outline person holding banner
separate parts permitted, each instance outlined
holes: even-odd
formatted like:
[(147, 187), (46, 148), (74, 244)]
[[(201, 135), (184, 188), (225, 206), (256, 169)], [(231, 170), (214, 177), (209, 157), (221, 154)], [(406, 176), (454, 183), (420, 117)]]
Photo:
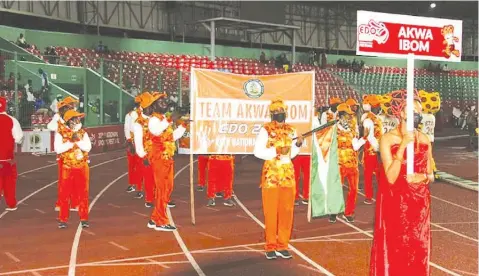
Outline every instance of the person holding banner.
[(332, 97), (331, 99), (330, 97), (329, 105), (330, 105), (329, 109), (321, 114), (321, 119), (320, 121), (321, 125), (327, 124), (326, 123), (336, 119), (337, 110), (337, 106), (343, 101), (341, 99), (336, 97)]
[[(150, 130), (149, 132), (148, 126), (150, 118), (154, 110), (150, 107), (152, 103), (152, 96), (149, 92), (145, 92), (138, 96), (140, 107), (140, 109), (137, 109), (140, 114), (133, 125), (133, 141), (136, 154), (138, 157), (140, 178), (137, 179), (136, 188), (137, 193), (136, 198), (140, 199), (144, 197), (145, 199), (145, 207), (149, 208), (153, 207), (154, 193), (154, 177), (153, 170), (147, 159), (147, 154), (150, 153), (152, 144)], [(144, 194), (142, 192), (142, 184), (143, 182)]]
[(366, 199), (364, 201), (365, 204), (373, 204), (373, 185), (372, 183), (373, 175), (376, 175), (376, 179), (378, 178), (379, 166), (377, 153), (379, 149), (379, 142), (383, 134), (382, 122), (377, 115), (380, 110), (380, 101), (376, 95), (365, 95), (363, 98), (363, 109), (365, 112), (362, 116), (363, 136), (367, 141), (364, 147), (363, 155), (364, 183), (364, 187)]
[(352, 123), (352, 119), (355, 118), (355, 114), (347, 103), (343, 103), (338, 106), (338, 115), (339, 121), (337, 124), (337, 134), (338, 160), (342, 185), (344, 185), (346, 180), (348, 181), (349, 188), (343, 219), (350, 223), (354, 222), (354, 214), (356, 203), (359, 179), (358, 158), (358, 150), (366, 143), (366, 139), (362, 137), (358, 139), (356, 130), (354, 129), (358, 126)]
[(171, 194), (173, 190), (174, 180), (174, 155), (176, 150), (176, 146), (175, 142), (182, 137), (186, 130), (187, 125), (183, 122), (175, 129), (173, 129), (173, 122), (177, 121), (177, 113), (174, 113), (171, 117), (163, 115), (168, 111), (167, 96), (165, 93), (158, 93), (154, 93), (145, 95), (142, 100), (142, 107), (146, 108), (145, 112), (152, 113), (147, 125), (147, 129), (149, 132), (150, 141), (148, 156), (146, 162), (150, 164), (153, 171), (155, 184), (155, 205), (149, 221), (146, 227), (160, 231), (173, 231), (177, 229), (170, 224), (167, 212), (167, 207), (175, 207), (170, 205)]
[[(223, 196), (224, 200), (224, 205), (230, 207), (235, 205), (234, 201), (232, 200), (233, 190), (235, 159), (234, 155), (210, 155), (207, 162), (208, 178), (207, 192), (208, 202), (207, 206), (216, 206), (215, 197), (219, 197)], [(219, 193), (225, 193), (223, 195)]]
[(263, 125), (256, 139), (254, 150), (254, 156), (265, 161), (263, 167), (261, 181), (263, 208), (265, 220), (265, 254), (267, 259), (271, 260), (280, 257), (289, 259), (293, 256), (287, 251), (292, 230), (294, 210), (295, 192), (295, 176), (294, 169), (291, 159), (297, 155), (303, 142), (303, 137), (299, 136), (296, 141), (292, 140), (297, 136), (296, 131), (291, 125), (285, 123), (287, 111), (287, 105), (280, 99), (272, 101), (269, 107), (272, 121)]
[(61, 182), (61, 186), (59, 200), (59, 222), (58, 227), (62, 229), (67, 227), (67, 222), (69, 218), (70, 205), (72, 205), (70, 199), (75, 198), (79, 205), (78, 210), (82, 228), (89, 228), (88, 218), (89, 208), (88, 198), (89, 178), (89, 159), (88, 154), (92, 147), (90, 139), (87, 132), (82, 127), (81, 120), (85, 115), (74, 110), (68, 110), (64, 115), (65, 127), (59, 128), (55, 135), (54, 142), (54, 147), (56, 152), (60, 157), (62, 163)]
[(19, 121), (6, 113), (7, 105), (7, 99), (4, 97), (0, 97), (0, 126), (2, 142), (0, 149), (0, 202), (2, 194), (3, 194), (6, 204), (6, 211), (13, 211), (17, 210), (16, 190), (17, 174), (17, 168), (15, 158), (15, 144), (22, 144), (24, 136)]
[[(67, 97), (61, 101), (57, 103), (58, 112), (54, 115), (51, 121), (47, 124), (47, 128), (51, 131), (56, 132), (60, 129), (61, 131), (65, 126), (65, 122), (63, 119), (64, 114), (69, 110), (75, 109), (76, 104), (78, 101), (71, 97)], [(55, 210), (58, 211), (60, 210), (59, 203), (60, 198), (61, 182), (62, 177), (61, 176), (62, 169), (62, 165), (60, 156), (57, 156), (58, 172), (58, 180), (57, 185), (58, 189), (57, 197), (57, 201), (55, 205)], [(70, 211), (78, 211), (78, 205), (73, 196), (71, 206), (72, 207)]]
[(135, 151), (133, 127), (135, 122), (141, 114), (141, 108), (139, 104), (141, 99), (138, 95), (135, 99), (134, 106), (132, 110), (126, 114), (125, 119), (124, 126), (124, 130), (127, 146), (128, 177), (128, 182), (129, 184), (126, 190), (127, 193), (136, 192), (136, 187), (140, 181), (141, 177), (139, 168), (141, 163)]
[[(392, 98), (391, 105), (392, 114), (400, 120), (398, 127), (385, 134), (380, 141), (380, 155), (384, 166), (380, 177), (376, 208), (376, 214), (373, 243), (371, 254), (370, 271), (370, 276), (397, 275), (430, 275), (431, 231), (430, 225), (431, 207), (431, 202), (429, 186), (434, 180), (432, 169), (432, 150), (429, 138), (418, 130), (421, 116), (421, 104), (416, 94), (414, 104), (414, 131), (408, 133), (406, 125), (406, 102), (407, 94), (406, 90), (399, 90), (391, 93)], [(407, 162), (406, 149), (409, 143), (414, 143), (414, 174), (407, 175)]]

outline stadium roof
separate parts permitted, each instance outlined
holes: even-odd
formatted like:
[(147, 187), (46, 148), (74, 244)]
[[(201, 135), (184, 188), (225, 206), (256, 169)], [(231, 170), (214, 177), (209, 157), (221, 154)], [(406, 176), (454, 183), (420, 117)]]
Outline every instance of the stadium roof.
[(292, 25), (286, 25), (255, 21), (243, 20), (239, 19), (222, 17), (206, 19), (190, 23), (187, 23), (187, 25), (192, 25), (201, 24), (210, 32), (211, 58), (213, 61), (215, 58), (215, 46), (216, 28), (227, 28), (237, 30), (245, 31), (251, 33), (262, 33), (283, 32), (292, 39), (292, 64), (296, 63), (295, 62), (295, 31), (300, 29), (300, 27)]

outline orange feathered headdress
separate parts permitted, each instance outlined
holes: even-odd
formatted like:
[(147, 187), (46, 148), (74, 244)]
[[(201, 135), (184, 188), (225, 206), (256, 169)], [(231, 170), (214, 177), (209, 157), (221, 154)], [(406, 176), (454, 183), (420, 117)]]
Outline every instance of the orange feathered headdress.
[(331, 97), (329, 101), (329, 104), (332, 105), (337, 104), (341, 104), (342, 102), (343, 101), (339, 98), (335, 97)]
[(287, 111), (288, 107), (287, 106), (282, 99), (276, 99), (272, 101), (269, 107), (270, 112), (273, 112), (281, 110), (286, 111)]

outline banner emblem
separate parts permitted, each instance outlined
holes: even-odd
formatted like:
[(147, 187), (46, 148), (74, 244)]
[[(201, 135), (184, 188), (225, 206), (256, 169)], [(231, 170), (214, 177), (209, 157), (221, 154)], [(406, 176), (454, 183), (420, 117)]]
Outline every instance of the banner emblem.
[(257, 98), (261, 97), (264, 93), (264, 86), (263, 84), (260, 80), (256, 79), (252, 79), (245, 82), (243, 89), (245, 94), (245, 95), (249, 97), (250, 98)]

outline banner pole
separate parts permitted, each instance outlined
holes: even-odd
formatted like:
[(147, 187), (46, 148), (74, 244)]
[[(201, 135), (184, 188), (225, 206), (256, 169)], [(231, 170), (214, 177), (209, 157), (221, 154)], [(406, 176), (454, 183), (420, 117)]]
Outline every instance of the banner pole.
[(191, 147), (190, 150), (190, 200), (191, 216), (192, 224), (195, 225), (195, 207), (194, 188), (194, 183), (193, 176), (194, 172), (193, 165), (194, 165), (193, 158), (193, 151)]
[[(312, 214), (312, 199), (311, 201), (312, 195), (312, 181), (311, 174), (312, 173), (310, 173), (310, 180), (308, 184), (309, 186), (309, 194), (308, 203), (307, 218), (309, 224), (311, 222)], [(312, 80), (313, 78), (312, 87), (312, 99), (311, 103), (312, 105), (311, 118), (314, 118), (315, 95), (315, 71), (312, 71)], [(313, 158), (312, 152), (314, 145), (314, 138), (315, 140), (314, 133), (311, 137), (311, 149), (310, 154), (311, 152), (310, 159), (310, 172), (311, 172), (312, 172), (313, 167), (312, 156)], [(313, 129), (313, 123), (311, 123), (311, 129)]]
[[(406, 124), (408, 132), (414, 131), (414, 54), (408, 54), (407, 59), (407, 99), (406, 104), (407, 118), (407, 122)], [(407, 174), (409, 175), (414, 173), (414, 142), (407, 144)]]
[[(196, 222), (195, 217), (195, 209), (194, 186), (194, 169), (193, 164), (194, 166), (193, 156), (195, 136), (194, 133), (195, 129), (194, 120), (194, 105), (196, 100), (193, 96), (193, 89), (197, 89), (193, 86), (196, 84), (195, 78), (195, 72), (194, 68), (191, 68), (190, 81), (190, 119), (189, 123), (190, 135), (190, 152), (189, 150), (190, 158), (190, 187), (190, 201), (191, 221), (194, 226)], [(180, 97), (182, 97), (182, 93), (180, 91)]]

